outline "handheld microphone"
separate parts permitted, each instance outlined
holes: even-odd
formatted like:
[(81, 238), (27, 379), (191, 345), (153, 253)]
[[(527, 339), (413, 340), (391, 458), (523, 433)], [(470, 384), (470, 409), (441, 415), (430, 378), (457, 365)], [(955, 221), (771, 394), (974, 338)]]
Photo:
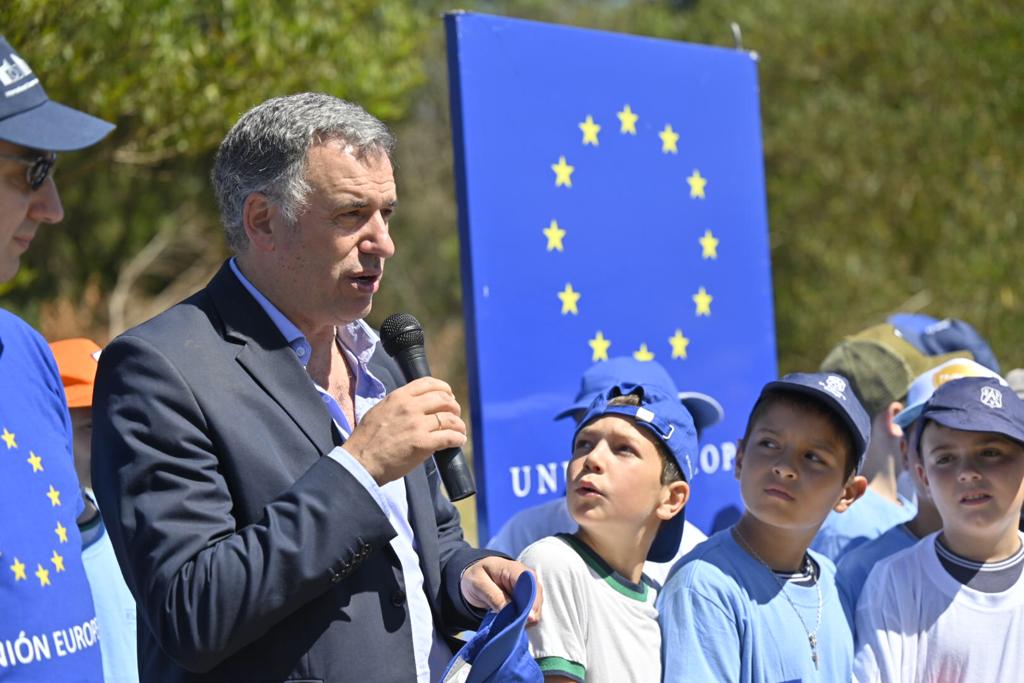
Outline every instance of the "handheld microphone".
[[(385, 351), (397, 361), (407, 381), (412, 381), (419, 378), (431, 376), (424, 346), (424, 335), (421, 325), (415, 317), (407, 313), (398, 313), (388, 317), (381, 326), (381, 338)], [(454, 447), (439, 451), (434, 454), (435, 463), (450, 500), (455, 501), (474, 495), (476, 491), (472, 473), (460, 448)]]

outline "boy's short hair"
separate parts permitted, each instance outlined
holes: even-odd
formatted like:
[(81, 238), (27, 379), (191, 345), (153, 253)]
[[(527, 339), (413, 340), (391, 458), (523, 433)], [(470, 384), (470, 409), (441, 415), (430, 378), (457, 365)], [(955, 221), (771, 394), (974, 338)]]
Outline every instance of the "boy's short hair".
[(751, 412), (743, 438), (746, 443), (756, 422), (770, 406), (783, 402), (802, 410), (824, 416), (842, 440), (848, 454), (844, 466), (844, 482), (859, 468), (867, 449), (871, 428), (871, 420), (844, 377), (827, 373), (791, 373), (779, 380), (766, 384)]
[[(678, 481), (684, 480), (682, 472), (672, 455), (662, 441), (656, 438), (653, 438), (657, 451), (662, 460), (661, 481), (662, 486)], [(641, 406), (641, 400), (640, 396), (634, 393), (613, 397), (608, 403), (609, 406)]]
[(967, 377), (948, 382), (939, 387), (924, 406), (919, 419), (916, 436), (919, 442), (927, 423), (934, 422), (948, 428), (963, 431), (994, 433), (1024, 445), (1024, 402), (1001, 378), (981, 377)]
[[(693, 465), (698, 447), (693, 418), (677, 397), (656, 386), (624, 382), (610, 387), (595, 398), (578, 424), (572, 438), (573, 445), (580, 431), (594, 420), (607, 415), (613, 415), (630, 418), (638, 429), (645, 430), (660, 444), (659, 454), (668, 454), (666, 460), (673, 461), (684, 481), (691, 482), (694, 472)], [(648, 561), (667, 562), (676, 556), (682, 535), (685, 519), (685, 509), (672, 518), (661, 523), (647, 556)], [(661, 482), (665, 486), (665, 469), (663, 464)]]

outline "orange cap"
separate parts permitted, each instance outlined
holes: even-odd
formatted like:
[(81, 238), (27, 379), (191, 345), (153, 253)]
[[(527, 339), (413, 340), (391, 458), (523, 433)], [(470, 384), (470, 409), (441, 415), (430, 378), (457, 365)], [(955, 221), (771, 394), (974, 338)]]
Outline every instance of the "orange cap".
[(51, 342), (50, 347), (56, 360), (64, 387), (69, 408), (91, 407), (94, 382), (98, 366), (98, 360), (101, 349), (95, 342), (84, 338), (75, 338)]

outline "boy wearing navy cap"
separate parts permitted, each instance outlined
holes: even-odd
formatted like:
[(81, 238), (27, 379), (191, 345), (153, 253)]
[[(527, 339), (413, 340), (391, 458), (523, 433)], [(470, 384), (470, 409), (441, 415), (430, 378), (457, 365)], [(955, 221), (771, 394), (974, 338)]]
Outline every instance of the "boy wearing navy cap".
[(737, 524), (716, 534), (683, 558), (670, 576), (658, 602), (662, 630), (664, 681), (849, 681), (853, 659), (853, 637), (834, 583), (835, 567), (825, 556), (808, 549), (812, 540), (830, 511), (844, 512), (865, 490), (867, 481), (856, 473), (868, 446), (871, 421), (844, 377), (827, 373), (795, 373), (766, 385), (754, 407), (738, 452), (735, 466), (746, 510)]
[(532, 651), (549, 682), (660, 681), (660, 637), (655, 606), (656, 587), (642, 572), (644, 560), (663, 561), (673, 557), (683, 532), (683, 509), (689, 497), (697, 441), (692, 418), (676, 397), (654, 386), (623, 383), (611, 387), (595, 399), (578, 425), (573, 440), (573, 454), (567, 470), (569, 511), (580, 527), (576, 533), (548, 537), (528, 546), (519, 559), (535, 571), (545, 594), (544, 618), (528, 631)]
[(1017, 525), (1024, 498), (1024, 402), (999, 378), (971, 377), (951, 381), (938, 388), (922, 409), (917, 430), (922, 464), (917, 466), (942, 520), (942, 529), (881, 563), (870, 573), (856, 611), (858, 643), (854, 675), (856, 681), (949, 682), (1020, 681), (1024, 657), (1019, 645), (1024, 639), (1024, 547)]

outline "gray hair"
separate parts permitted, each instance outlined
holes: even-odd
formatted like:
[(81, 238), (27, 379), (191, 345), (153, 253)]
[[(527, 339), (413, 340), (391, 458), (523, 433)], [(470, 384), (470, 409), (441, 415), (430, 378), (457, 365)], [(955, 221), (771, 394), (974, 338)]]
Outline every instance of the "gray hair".
[(305, 178), (307, 152), (313, 147), (334, 139), (341, 139), (353, 148), (354, 155), (360, 159), (382, 153), (390, 158), (396, 142), (386, 125), (357, 105), (323, 93), (301, 93), (267, 100), (246, 112), (231, 129), (219, 147), (211, 177), (220, 209), (222, 223), (229, 246), (237, 253), (244, 252), (249, 244), (243, 225), (243, 207), (248, 196), (255, 191), (264, 194), (281, 208), (286, 220), (293, 223), (303, 208), (310, 188)]

